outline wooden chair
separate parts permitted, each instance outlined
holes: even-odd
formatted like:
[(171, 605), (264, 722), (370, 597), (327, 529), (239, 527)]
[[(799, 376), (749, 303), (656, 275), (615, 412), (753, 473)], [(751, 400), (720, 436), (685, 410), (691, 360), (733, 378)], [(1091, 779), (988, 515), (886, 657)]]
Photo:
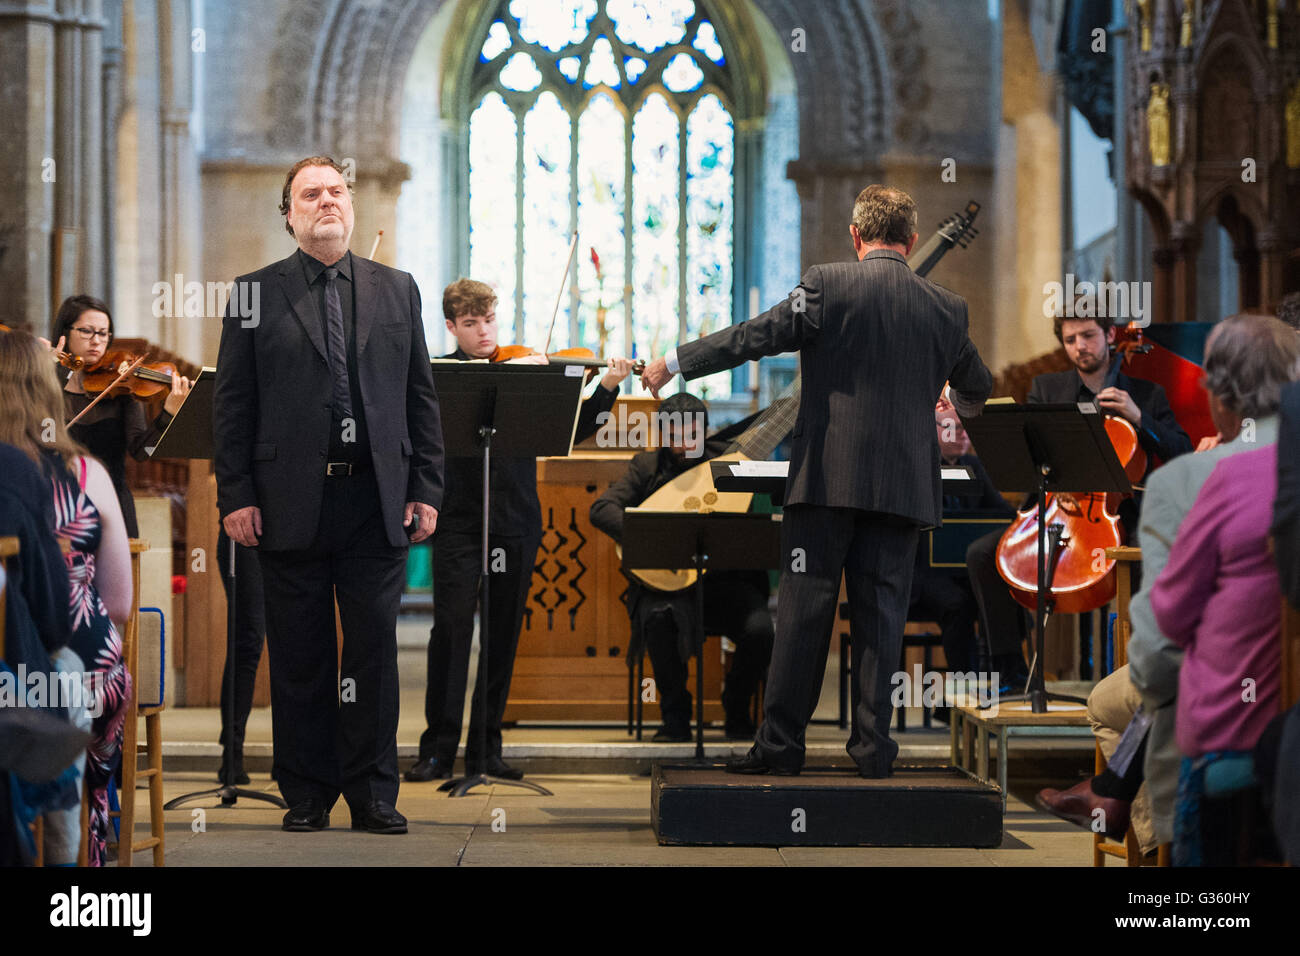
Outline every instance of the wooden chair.
[[(139, 539), (130, 539), (133, 592), (131, 611), (123, 638), (123, 652), (132, 681), (132, 692), (124, 727), (122, 751), (122, 786), (119, 795), (120, 810), (109, 814), (119, 818), (118, 866), (129, 867), (133, 865), (133, 853), (153, 849), (153, 866), (164, 866), (164, 834), (161, 719), (162, 706), (138, 707), (139, 687), (140, 555), (149, 549), (149, 542)], [(136, 784), (141, 779), (147, 780), (150, 800), (151, 836), (139, 839), (134, 839)], [(138, 736), (138, 719), (145, 718), (146, 742), (141, 746)], [(146, 770), (138, 770), (138, 757), (142, 752), (146, 757)]]
[[(1114, 668), (1118, 669), (1127, 663), (1127, 645), (1131, 632), (1129, 607), (1132, 596), (1132, 567), (1141, 562), (1141, 549), (1130, 547), (1106, 548), (1106, 557), (1116, 561), (1117, 586), (1116, 599), (1117, 614), (1114, 638)], [(1152, 866), (1170, 866), (1171, 844), (1159, 844), (1155, 862), (1150, 861), (1142, 854), (1136, 833), (1130, 823), (1122, 843), (1113, 842), (1101, 831), (1093, 834), (1093, 867), (1104, 867), (1107, 854), (1122, 859), (1129, 867)], [(1095, 744), (1094, 759), (1094, 774), (1100, 774), (1106, 767), (1106, 761), (1102, 754), (1099, 744)]]

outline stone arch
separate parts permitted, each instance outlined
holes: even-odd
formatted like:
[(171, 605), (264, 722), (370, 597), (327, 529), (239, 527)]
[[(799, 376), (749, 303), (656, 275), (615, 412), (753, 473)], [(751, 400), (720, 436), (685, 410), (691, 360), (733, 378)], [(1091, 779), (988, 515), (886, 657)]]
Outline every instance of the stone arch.
[[(278, 117), (268, 145), (291, 150), (303, 143), (328, 144), (370, 160), (395, 162), (400, 123), (401, 78), (406, 75), (416, 43), (431, 19), (447, 3), (459, 3), (455, 29), (477, 37), (491, 11), (489, 0), (328, 0), (320, 4), (290, 4), (277, 22), (267, 95), (268, 115)], [(804, 122), (801, 129), (801, 156), (851, 156), (865, 163), (895, 147), (924, 147), (930, 130), (914, 113), (929, 102), (929, 88), (919, 80), (895, 86), (892, 76), (917, 72), (925, 57), (915, 16), (904, 0), (850, 0), (812, 4), (790, 0), (754, 0), (758, 14), (766, 16), (781, 36), (802, 27), (811, 43), (826, 43), (826, 50), (811, 48), (806, 56), (792, 56)], [(715, 18), (731, 27), (732, 39), (760, 54), (744, 13), (719, 3)], [(750, 91), (748, 109), (762, 110), (761, 89)]]

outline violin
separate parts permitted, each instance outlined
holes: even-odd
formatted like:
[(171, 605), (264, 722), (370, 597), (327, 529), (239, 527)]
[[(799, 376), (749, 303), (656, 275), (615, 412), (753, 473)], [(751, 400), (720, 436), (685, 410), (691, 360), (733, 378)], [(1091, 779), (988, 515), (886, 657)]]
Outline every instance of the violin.
[[(1105, 605), (1116, 595), (1115, 560), (1104, 558), (1104, 549), (1119, 546), (1124, 542), (1118, 514), (1119, 496), (1105, 493), (1049, 493), (1045, 504), (1048, 547), (1046, 575), (1051, 594), (1051, 610), (1067, 614), (1084, 613)], [(1036, 608), (1038, 584), (1038, 504), (1018, 513), (997, 544), (996, 567), (1017, 602), (1031, 611)], [(1103, 425), (1130, 482), (1139, 482), (1147, 470), (1148, 459), (1139, 443), (1135, 427), (1125, 419), (1107, 415)], [(1106, 380), (1106, 386), (1113, 386), (1123, 361), (1133, 352), (1144, 351), (1141, 339), (1121, 344)]]
[[(569, 348), (547, 353), (543, 353), (524, 345), (498, 346), (487, 360), (492, 363), (508, 362), (519, 358), (544, 354), (551, 364), (575, 365), (594, 370), (606, 368), (607, 362), (597, 357), (592, 350), (582, 347)], [(644, 359), (638, 359), (634, 365), (633, 374), (640, 375), (644, 370), (646, 363)]]
[(88, 394), (97, 395), (107, 391), (109, 397), (128, 395), (144, 400), (164, 396), (171, 391), (173, 381), (177, 373), (176, 365), (169, 362), (145, 362), (144, 357), (122, 350), (107, 352), (94, 366), (82, 369), (82, 386)]

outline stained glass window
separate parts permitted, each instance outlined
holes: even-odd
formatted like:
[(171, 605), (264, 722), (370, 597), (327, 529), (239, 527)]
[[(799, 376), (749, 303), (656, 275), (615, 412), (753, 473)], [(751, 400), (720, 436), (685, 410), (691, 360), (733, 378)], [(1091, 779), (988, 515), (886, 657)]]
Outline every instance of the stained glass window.
[[(552, 348), (581, 344), (605, 355), (651, 356), (733, 321), (735, 160), (734, 101), (722, 36), (696, 0), (502, 0), (489, 24), (471, 81), (469, 145), (470, 272), (498, 289), (502, 341), (539, 345), (545, 340), (572, 236), (576, 230), (579, 244), (552, 338)], [(731, 396), (731, 376), (726, 373), (690, 385), (709, 399)]]

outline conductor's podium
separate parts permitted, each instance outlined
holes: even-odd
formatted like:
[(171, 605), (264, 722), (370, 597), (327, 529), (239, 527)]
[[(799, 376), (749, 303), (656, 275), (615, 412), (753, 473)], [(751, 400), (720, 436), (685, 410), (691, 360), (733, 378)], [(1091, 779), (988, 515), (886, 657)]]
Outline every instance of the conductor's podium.
[(999, 789), (956, 768), (895, 766), (891, 778), (865, 779), (852, 767), (808, 767), (798, 776), (751, 776), (726, 774), (723, 765), (655, 763), (652, 774), (652, 823), (660, 845), (774, 846), (998, 847), (1002, 841), (1003, 805)]

